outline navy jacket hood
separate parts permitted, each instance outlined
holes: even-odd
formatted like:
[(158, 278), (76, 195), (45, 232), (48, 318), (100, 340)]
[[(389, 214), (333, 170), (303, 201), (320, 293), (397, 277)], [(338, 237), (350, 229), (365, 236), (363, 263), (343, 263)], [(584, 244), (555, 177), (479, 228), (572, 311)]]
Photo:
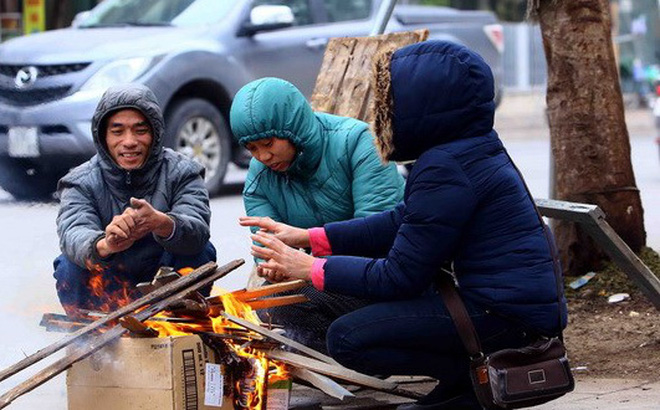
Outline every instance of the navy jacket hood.
[(484, 60), (477, 54), (463, 46), (448, 42), (429, 41), (411, 45), (382, 56), (376, 65), (375, 72), (377, 88), (375, 94), (375, 120), (374, 129), (383, 160), (405, 161), (417, 159), (421, 154), (434, 146), (455, 140), (483, 136), (492, 133), (494, 114), (494, 82), (492, 72)]

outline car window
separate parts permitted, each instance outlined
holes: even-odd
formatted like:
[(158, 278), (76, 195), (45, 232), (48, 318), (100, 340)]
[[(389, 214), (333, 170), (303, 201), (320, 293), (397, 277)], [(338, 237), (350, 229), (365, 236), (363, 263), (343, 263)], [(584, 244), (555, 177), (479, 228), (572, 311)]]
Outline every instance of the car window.
[(233, 6), (235, 2), (231, 0), (105, 0), (92, 10), (87, 18), (80, 23), (79, 28), (85, 28), (142, 25), (163, 25), (196, 26), (221, 20)]
[(308, 25), (313, 23), (311, 12), (309, 7), (308, 0), (255, 0), (253, 3), (253, 7), (259, 5), (284, 5), (290, 7), (293, 13), (294, 17), (294, 25)]
[(372, 5), (372, 0), (324, 0), (324, 1), (329, 22), (337, 22), (351, 20), (365, 19), (369, 17)]

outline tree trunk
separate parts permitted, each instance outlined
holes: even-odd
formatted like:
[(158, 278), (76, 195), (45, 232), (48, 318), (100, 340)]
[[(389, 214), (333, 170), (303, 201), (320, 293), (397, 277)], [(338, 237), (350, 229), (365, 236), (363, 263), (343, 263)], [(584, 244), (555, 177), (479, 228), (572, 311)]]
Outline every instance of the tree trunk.
[[(598, 205), (607, 214), (607, 221), (631, 248), (636, 253), (645, 245), (646, 237), (643, 221), (643, 210), (631, 163), (629, 137), (625, 121), (622, 97), (612, 44), (609, 0), (529, 0), (537, 5), (536, 12), (540, 22), (548, 69), (547, 106), (552, 148), (555, 163), (554, 170), (555, 191), (557, 199)], [(564, 268), (568, 274), (574, 275), (599, 268), (605, 256), (586, 233), (571, 223), (561, 221), (555, 225), (555, 233)]]

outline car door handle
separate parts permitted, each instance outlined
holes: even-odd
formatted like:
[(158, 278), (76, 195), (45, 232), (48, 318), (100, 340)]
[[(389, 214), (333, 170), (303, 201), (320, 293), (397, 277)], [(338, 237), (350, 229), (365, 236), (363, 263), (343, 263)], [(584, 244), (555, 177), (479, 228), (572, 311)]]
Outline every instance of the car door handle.
[(317, 50), (323, 48), (327, 45), (328, 41), (328, 38), (313, 38), (308, 40), (305, 43), (307, 47), (308, 48)]

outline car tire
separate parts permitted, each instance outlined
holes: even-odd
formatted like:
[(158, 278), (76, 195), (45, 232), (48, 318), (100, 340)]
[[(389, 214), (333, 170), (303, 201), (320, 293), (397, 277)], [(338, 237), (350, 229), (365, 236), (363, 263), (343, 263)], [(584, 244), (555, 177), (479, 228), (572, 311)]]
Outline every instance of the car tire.
[(57, 182), (63, 173), (28, 172), (25, 168), (18, 164), (5, 163), (4, 160), (0, 165), (0, 186), (17, 200), (22, 201), (45, 201), (52, 200), (54, 191), (56, 190)]
[(165, 145), (204, 165), (206, 169), (205, 184), (211, 196), (218, 194), (222, 186), (231, 154), (230, 133), (225, 119), (215, 106), (205, 100), (195, 98), (176, 101), (168, 110), (166, 116), (166, 130)]

